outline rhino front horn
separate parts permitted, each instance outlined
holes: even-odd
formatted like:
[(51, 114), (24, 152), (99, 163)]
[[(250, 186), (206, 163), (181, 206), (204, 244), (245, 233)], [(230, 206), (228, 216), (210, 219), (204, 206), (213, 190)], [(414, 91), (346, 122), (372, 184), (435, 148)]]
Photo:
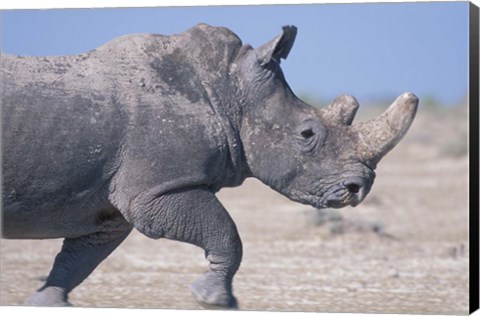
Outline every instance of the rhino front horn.
[(376, 118), (369, 121), (358, 124), (351, 127), (358, 138), (358, 152), (362, 160), (372, 167), (375, 168), (380, 159), (398, 143), (407, 132), (412, 123), (416, 113), (418, 105), (418, 99), (413, 93), (404, 93), (396, 99), (388, 109)]

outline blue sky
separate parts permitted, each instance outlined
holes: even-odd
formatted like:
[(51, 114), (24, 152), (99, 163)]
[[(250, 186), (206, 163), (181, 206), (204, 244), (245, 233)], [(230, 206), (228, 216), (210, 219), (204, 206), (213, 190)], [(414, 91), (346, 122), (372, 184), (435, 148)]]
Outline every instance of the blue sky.
[(468, 80), (468, 2), (429, 2), (425, 3), (388, 3), (288, 5), (261, 6), (171, 7), (147, 8), (31, 10), (5, 10), (1, 12), (1, 53), (25, 55), (54, 55), (73, 54), (92, 49), (119, 35), (134, 33), (150, 33), (171, 34), (181, 32), (200, 22), (227, 27), (237, 33), (243, 41), (256, 47), (278, 35), (282, 25), (291, 24), (298, 26), (297, 39), (289, 57), (282, 64), (287, 80), (295, 93), (320, 98), (326, 102), (340, 94), (350, 94), (356, 96), (361, 103), (382, 99), (391, 99), (406, 91), (412, 91), (422, 99), (434, 98), (445, 104), (457, 103), (466, 95)]

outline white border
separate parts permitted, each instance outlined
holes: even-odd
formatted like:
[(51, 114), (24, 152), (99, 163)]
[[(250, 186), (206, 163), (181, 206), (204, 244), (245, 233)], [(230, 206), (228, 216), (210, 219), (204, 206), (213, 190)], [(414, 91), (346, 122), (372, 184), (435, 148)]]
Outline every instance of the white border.
[[(322, 1), (304, 0), (300, 1), (282, 0), (264, 0), (258, 1), (236, 0), (224, 1), (226, 0), (200, 0), (196, 1), (180, 0), (173, 1), (157, 0), (69, 0), (69, 2), (49, 0), (36, 1), (30, 0), (15, 0), (13, 1), (4, 1), (0, 2), (0, 10), (17, 9), (47, 9), (70, 8), (122, 8), (174, 6), (176, 7), (187, 6), (198, 6), (243, 5), (303, 4), (320, 3), (382, 3), (409, 2), (453, 2), (450, 0), (440, 0), (430, 1), (422, 0), (418, 1), (414, 0), (389, 0), (375, 1), (369, 0), (365, 1), (353, 0), (326, 0)], [(195, 315), (199, 316), (216, 315), (240, 315), (259, 316), (263, 315), (268, 316), (280, 316), (284, 315), (293, 316), (303, 316), (310, 315), (327, 316), (338, 315), (342, 316), (359, 315), (364, 314), (336, 313), (319, 313), (285, 312), (241, 311), (184, 310), (152, 309), (86, 308), (53, 308), (31, 307), (14, 307), (0, 306), (0, 312), (4, 315), (24, 315), (72, 316), (87, 315), (91, 316), (102, 315), (128, 316), (139, 315), (143, 316), (174, 315)], [(480, 0), (472, 0), (471, 2), (480, 7)], [(393, 316), (396, 314), (373, 314), (376, 315)], [(471, 315), (480, 316), (480, 310)]]
[[(322, 1), (302, 0), (293, 1), (291, 0), (259, 0), (255, 1), (241, 0), (197, 0), (199, 1), (183, 0), (170, 1), (164, 0), (93, 0), (70, 0), (65, 2), (50, 0), (35, 1), (29, 0), (13, 0), (9, 1), (2, 1), (0, 4), (0, 9), (38, 9), (61, 8), (101, 8), (124, 7), (137, 7), (182, 6), (206, 6), (210, 5), (214, 6), (227, 5), (252, 5), (295, 4), (328, 3), (367, 3), (422, 2), (452, 2), (452, 0), (438, 0), (432, 1), (422, 0), (418, 1), (412, 0), (387, 0), (375, 1), (369, 0), (365, 1), (353, 0), (326, 0)], [(480, 0), (471, 1), (477, 5)]]

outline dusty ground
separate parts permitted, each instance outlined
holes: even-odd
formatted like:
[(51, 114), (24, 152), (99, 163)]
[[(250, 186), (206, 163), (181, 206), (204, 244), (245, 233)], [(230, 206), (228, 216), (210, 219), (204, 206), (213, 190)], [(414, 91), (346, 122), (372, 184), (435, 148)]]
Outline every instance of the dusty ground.
[[(410, 133), (378, 166), (376, 182), (369, 196), (360, 206), (336, 211), (320, 212), (310, 207), (291, 202), (255, 180), (249, 180), (239, 188), (222, 190), (218, 195), (236, 222), (244, 244), (244, 259), (233, 283), (242, 310), (298, 311), (366, 313), (407, 313), (466, 314), (468, 310), (468, 200), (467, 115), (465, 107), (447, 111), (420, 111)], [(70, 299), (74, 305), (82, 307), (137, 307), (195, 309), (200, 308), (189, 294), (188, 285), (207, 267), (202, 250), (193, 246), (165, 240), (154, 241), (134, 232), (85, 282), (72, 292)], [(61, 245), (61, 240), (31, 241), (1, 240), (0, 305), (18, 305), (42, 284), (41, 279), (48, 273), (55, 255)]]

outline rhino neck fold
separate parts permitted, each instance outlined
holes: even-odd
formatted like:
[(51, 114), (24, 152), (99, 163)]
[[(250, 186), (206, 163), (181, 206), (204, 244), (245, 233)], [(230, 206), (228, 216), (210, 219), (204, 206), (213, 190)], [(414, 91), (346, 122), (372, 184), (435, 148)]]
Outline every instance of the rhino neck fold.
[[(236, 186), (241, 184), (245, 179), (251, 175), (245, 156), (243, 145), (240, 136), (240, 128), (242, 116), (241, 109), (230, 100), (235, 100), (234, 93), (223, 85), (217, 85), (206, 82), (201, 82), (212, 109), (219, 121), (224, 131), (227, 143), (228, 155), (226, 169), (227, 173), (226, 182), (221, 186)], [(222, 99), (220, 95), (226, 96)], [(220, 89), (223, 91), (218, 91)]]

